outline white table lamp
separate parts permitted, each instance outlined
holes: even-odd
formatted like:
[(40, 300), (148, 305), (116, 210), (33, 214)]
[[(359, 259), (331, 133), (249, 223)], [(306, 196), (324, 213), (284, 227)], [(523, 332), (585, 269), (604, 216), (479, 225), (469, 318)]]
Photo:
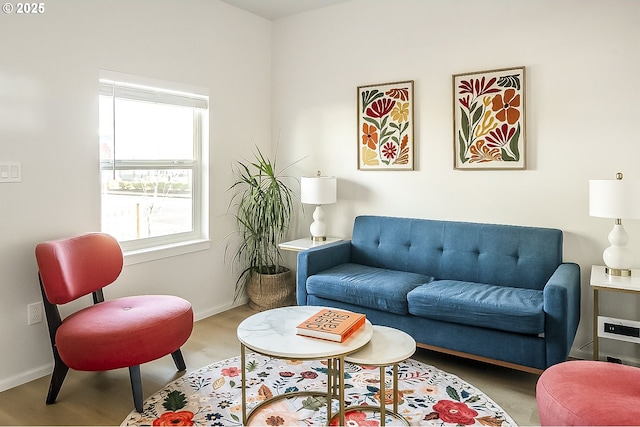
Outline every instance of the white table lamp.
[(608, 236), (610, 246), (603, 251), (603, 259), (606, 266), (605, 270), (607, 274), (614, 276), (630, 276), (633, 262), (633, 255), (628, 247), (629, 237), (622, 224), (622, 219), (635, 219), (640, 218), (640, 183), (623, 179), (622, 173), (618, 173), (615, 180), (589, 180), (589, 212), (590, 216), (615, 219), (614, 227)]
[(305, 204), (317, 205), (312, 216), (314, 220), (310, 227), (311, 236), (314, 241), (322, 241), (326, 240), (326, 233), (327, 227), (324, 221), (324, 213), (322, 209), (322, 205), (337, 203), (337, 181), (336, 177), (326, 176), (321, 176), (319, 170), (316, 177), (301, 177), (301, 202)]

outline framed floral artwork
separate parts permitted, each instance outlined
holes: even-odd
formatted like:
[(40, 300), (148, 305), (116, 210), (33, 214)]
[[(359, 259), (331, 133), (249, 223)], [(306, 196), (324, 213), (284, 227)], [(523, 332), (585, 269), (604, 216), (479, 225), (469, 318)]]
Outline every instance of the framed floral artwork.
[(525, 130), (525, 67), (517, 67), (484, 71), (453, 75), (454, 161), (454, 169), (526, 169)]
[(414, 136), (413, 115), (413, 81), (403, 81), (390, 83), (361, 86), (357, 87), (358, 109), (358, 170), (414, 170), (414, 151), (413, 144)]

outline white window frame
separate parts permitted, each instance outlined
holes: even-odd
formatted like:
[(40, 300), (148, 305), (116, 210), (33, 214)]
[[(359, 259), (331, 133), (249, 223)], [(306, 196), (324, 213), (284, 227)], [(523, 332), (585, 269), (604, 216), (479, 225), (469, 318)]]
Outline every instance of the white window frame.
[(194, 107), (194, 161), (181, 159), (158, 161), (100, 161), (100, 171), (118, 169), (147, 169), (151, 168), (166, 169), (192, 169), (192, 193), (193, 231), (162, 236), (150, 237), (120, 242), (125, 256), (125, 265), (148, 261), (210, 248), (208, 220), (208, 152), (208, 91), (202, 88), (126, 74), (101, 70), (99, 80), (99, 95), (115, 96), (130, 99)]

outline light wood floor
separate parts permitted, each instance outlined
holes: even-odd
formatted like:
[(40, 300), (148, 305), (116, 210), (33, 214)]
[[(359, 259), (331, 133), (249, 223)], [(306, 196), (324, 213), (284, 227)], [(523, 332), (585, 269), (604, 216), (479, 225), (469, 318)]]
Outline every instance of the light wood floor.
[[(133, 409), (133, 405), (127, 368), (113, 371), (99, 373), (70, 371), (55, 404), (49, 406), (44, 403), (49, 384), (49, 376), (0, 393), (0, 425), (119, 425)], [(438, 353), (419, 348), (412, 358), (432, 365), (457, 376), (483, 391), (507, 412), (519, 426), (539, 425), (535, 399), (535, 386), (538, 376), (531, 374)], [(188, 371), (192, 371), (210, 363), (238, 355), (240, 351), (236, 335), (236, 326), (244, 319), (255, 312), (247, 306), (241, 306), (195, 323), (193, 334), (183, 349)], [(152, 395), (166, 384), (180, 376), (176, 371), (172, 360), (169, 356), (142, 366), (143, 391), (145, 397)]]

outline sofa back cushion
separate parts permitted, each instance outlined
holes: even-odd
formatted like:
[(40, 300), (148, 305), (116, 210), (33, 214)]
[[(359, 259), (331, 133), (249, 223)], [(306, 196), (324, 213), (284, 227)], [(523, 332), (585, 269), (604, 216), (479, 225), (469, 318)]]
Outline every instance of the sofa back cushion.
[(374, 216), (359, 216), (355, 220), (352, 238), (351, 261), (370, 266), (411, 272), (431, 276), (439, 280), (446, 279), (541, 290), (556, 269), (562, 262), (562, 231), (555, 229), (506, 225)]

